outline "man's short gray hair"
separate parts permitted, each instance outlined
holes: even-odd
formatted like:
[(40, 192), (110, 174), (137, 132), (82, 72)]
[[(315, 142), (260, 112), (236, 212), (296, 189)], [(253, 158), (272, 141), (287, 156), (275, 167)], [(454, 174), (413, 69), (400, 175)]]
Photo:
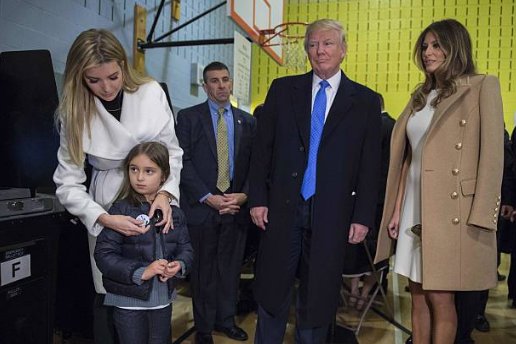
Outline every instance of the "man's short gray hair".
[(309, 41), (310, 35), (316, 31), (329, 30), (336, 30), (339, 34), (343, 46), (346, 46), (346, 37), (344, 29), (342, 25), (339, 21), (331, 19), (319, 19), (309, 24), (306, 29), (304, 41), (304, 49), (308, 52)]

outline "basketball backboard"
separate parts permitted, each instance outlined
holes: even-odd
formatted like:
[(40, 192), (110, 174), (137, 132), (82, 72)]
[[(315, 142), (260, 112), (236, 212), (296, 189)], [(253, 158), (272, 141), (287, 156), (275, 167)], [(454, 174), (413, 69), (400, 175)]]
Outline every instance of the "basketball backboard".
[[(259, 44), (260, 34), (259, 30), (270, 29), (284, 22), (283, 18), (284, 0), (228, 0), (227, 4), (228, 14), (249, 36), (256, 44)], [(268, 46), (262, 48), (276, 61), (280, 64), (283, 64), (283, 46), (280, 37), (273, 37)]]

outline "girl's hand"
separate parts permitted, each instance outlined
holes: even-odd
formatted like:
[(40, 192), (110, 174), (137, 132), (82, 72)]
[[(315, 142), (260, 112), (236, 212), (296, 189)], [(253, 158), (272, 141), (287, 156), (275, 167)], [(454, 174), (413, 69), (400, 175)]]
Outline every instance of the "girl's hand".
[(387, 227), (389, 236), (393, 239), (397, 239), (399, 234), (399, 211), (395, 211), (395, 212), (391, 218), (391, 219)]
[(147, 266), (144, 271), (141, 278), (143, 280), (148, 280), (157, 275), (163, 275), (165, 272), (166, 267), (168, 263), (166, 259), (158, 259), (160, 260), (156, 260)]
[(164, 282), (173, 277), (181, 270), (181, 264), (177, 261), (170, 261), (166, 266), (165, 271), (159, 278), (161, 282)]
[(97, 221), (103, 226), (114, 230), (126, 236), (133, 236), (142, 234), (147, 232), (150, 228), (150, 226), (144, 226), (143, 222), (139, 220), (133, 218), (129, 216), (121, 215), (111, 215), (107, 213), (100, 215)]
[(160, 209), (163, 213), (163, 220), (157, 223), (156, 226), (163, 226), (162, 232), (165, 234), (168, 233), (169, 229), (173, 229), (172, 213), (172, 209), (169, 202), (169, 196), (163, 192), (159, 192), (156, 196), (152, 204), (148, 214), (149, 218), (152, 218), (156, 209)]

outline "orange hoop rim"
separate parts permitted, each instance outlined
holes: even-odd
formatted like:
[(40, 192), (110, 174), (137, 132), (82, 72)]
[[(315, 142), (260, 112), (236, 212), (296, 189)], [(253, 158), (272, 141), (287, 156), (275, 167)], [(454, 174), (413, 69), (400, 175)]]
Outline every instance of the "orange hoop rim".
[(296, 22), (289, 22), (281, 23), (274, 27), (275, 28), (259, 30), (259, 37), (260, 43), (259, 41), (260, 46), (264, 47), (268, 47), (282, 45), (287, 44), (282, 42), (280, 43), (268, 43), (276, 37), (280, 37), (288, 40), (292, 40), (296, 41), (300, 39), (304, 38), (304, 35), (291, 35), (284, 32), (288, 30), (289, 26), (301, 25), (302, 26), (306, 26), (309, 24), (306, 22), (300, 22), (294, 21)]

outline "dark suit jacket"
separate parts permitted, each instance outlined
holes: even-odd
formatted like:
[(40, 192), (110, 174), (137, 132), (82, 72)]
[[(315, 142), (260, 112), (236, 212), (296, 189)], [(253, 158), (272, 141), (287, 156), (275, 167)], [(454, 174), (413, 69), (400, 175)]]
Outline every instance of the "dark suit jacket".
[[(208, 193), (217, 194), (216, 186), (218, 171), (216, 140), (209, 108), (208, 101), (182, 110), (178, 112), (176, 131), (180, 146), (183, 150), (183, 168), (181, 172), (180, 191), (180, 204), (186, 215), (189, 224), (200, 225), (205, 221), (212, 208), (205, 204), (201, 204), (199, 200)], [(232, 107), (234, 119), (234, 136), (235, 146), (234, 171), (232, 183), (232, 192), (242, 192), (248, 194), (248, 175), (252, 141), (254, 137), (256, 124), (254, 118), (249, 114), (239, 109)], [(249, 221), (249, 215), (248, 208), (244, 205), (235, 217), (239, 221)]]
[[(370, 227), (374, 227), (380, 165), (380, 107), (377, 95), (369, 89), (350, 80), (343, 73), (341, 82), (325, 123), (318, 152), (316, 190), (313, 201), (311, 246), (307, 286), (308, 294), (306, 302), (307, 306), (300, 315), (305, 326), (324, 326), (331, 322), (335, 315), (337, 297), (340, 289), (344, 252), (351, 223), (359, 223)], [(296, 210), (300, 197), (301, 185), (307, 162), (309, 149), (312, 87), (312, 72), (302, 75), (290, 76), (274, 80), (270, 87), (260, 119), (252, 156), (250, 176), (250, 207), (267, 206), (269, 223), (261, 238), (256, 277), (256, 297), (261, 306), (271, 313), (276, 313), (287, 294), (291, 285), (286, 272), (290, 234), (295, 223)]]
[[(381, 162), (381, 173), (379, 195), (378, 204), (383, 207), (385, 196), (385, 190), (387, 178), (390, 156), (390, 143), (393, 129), (395, 124), (395, 120), (386, 112), (381, 112), (381, 143), (382, 147)], [(376, 215), (379, 216), (381, 221), (382, 212)]]

